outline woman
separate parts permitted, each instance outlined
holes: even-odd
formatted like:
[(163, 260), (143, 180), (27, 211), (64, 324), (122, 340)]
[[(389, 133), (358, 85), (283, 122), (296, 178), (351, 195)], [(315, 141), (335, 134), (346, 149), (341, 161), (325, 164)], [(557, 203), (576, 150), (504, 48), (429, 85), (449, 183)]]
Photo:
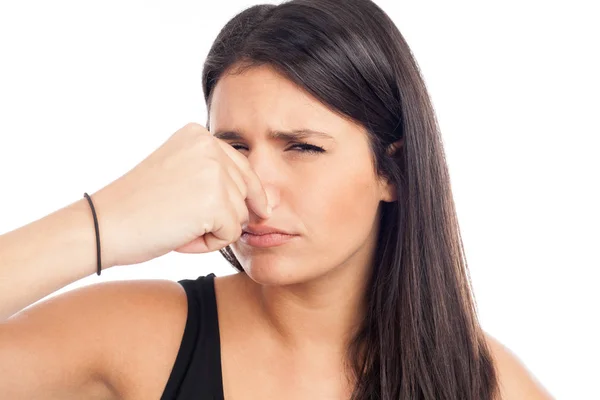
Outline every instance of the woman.
[[(296, 0), (279, 5), (252, 6), (235, 17), (221, 30), (206, 60), (202, 78), (209, 117), (205, 128), (197, 124), (187, 124), (132, 170), (94, 194), (28, 225), (0, 237), (0, 263), (2, 282), (0, 345), (0, 392), (8, 399), (427, 399), (536, 399), (549, 398), (513, 355), (480, 329), (472, 296), (442, 145), (431, 103), (416, 63), (400, 32), (382, 10), (369, 0)], [(211, 274), (178, 282), (144, 280), (96, 284), (69, 292), (12, 315), (26, 306), (93, 272), (97, 261), (102, 269), (147, 261), (173, 251), (188, 253), (220, 251), (240, 273), (218, 278)], [(101, 258), (95, 256), (96, 234), (93, 227), (96, 210)]]

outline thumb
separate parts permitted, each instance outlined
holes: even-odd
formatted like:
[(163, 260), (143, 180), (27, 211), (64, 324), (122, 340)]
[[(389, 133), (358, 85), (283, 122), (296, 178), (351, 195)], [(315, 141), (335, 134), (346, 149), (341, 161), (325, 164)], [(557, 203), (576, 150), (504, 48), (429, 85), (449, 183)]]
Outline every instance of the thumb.
[(228, 244), (228, 242), (217, 237), (211, 233), (206, 234), (197, 238), (186, 244), (175, 249), (174, 250), (175, 252), (187, 254), (196, 254), (212, 252), (224, 247)]

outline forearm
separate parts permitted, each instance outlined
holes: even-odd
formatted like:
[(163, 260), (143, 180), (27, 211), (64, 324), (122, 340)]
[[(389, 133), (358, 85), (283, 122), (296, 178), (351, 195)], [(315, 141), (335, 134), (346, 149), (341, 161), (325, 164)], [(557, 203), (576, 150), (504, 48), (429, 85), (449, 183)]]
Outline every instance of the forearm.
[[(82, 197), (82, 199), (29, 224), (0, 236), (0, 323), (26, 307), (69, 284), (97, 272), (96, 243), (93, 216), (87, 200)], [(103, 261), (103, 269), (109, 267)], [(97, 207), (93, 194), (92, 199)]]

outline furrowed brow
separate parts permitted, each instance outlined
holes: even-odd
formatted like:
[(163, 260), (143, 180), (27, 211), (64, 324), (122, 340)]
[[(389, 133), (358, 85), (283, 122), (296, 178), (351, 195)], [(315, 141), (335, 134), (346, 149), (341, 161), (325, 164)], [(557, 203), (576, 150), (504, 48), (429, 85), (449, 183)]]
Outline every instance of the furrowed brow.
[[(316, 137), (333, 141), (335, 142), (335, 139), (330, 135), (324, 132), (317, 131), (306, 129), (298, 129), (300, 130), (286, 131), (270, 131), (269, 137), (271, 140), (290, 141), (306, 139), (312, 137)], [(245, 140), (244, 136), (238, 132), (234, 131), (220, 131), (214, 134), (214, 137), (223, 140)]]

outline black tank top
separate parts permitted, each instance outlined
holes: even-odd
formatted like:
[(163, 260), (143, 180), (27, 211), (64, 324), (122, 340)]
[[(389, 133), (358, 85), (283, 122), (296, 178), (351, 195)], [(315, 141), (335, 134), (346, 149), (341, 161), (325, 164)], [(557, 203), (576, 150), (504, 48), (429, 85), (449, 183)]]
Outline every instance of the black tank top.
[(161, 398), (161, 400), (224, 400), (222, 378), (219, 330), (214, 283), (215, 274), (203, 275), (194, 280), (188, 279), (178, 281), (184, 288), (187, 296), (188, 308), (187, 318), (184, 332), (178, 353), (175, 362)]

